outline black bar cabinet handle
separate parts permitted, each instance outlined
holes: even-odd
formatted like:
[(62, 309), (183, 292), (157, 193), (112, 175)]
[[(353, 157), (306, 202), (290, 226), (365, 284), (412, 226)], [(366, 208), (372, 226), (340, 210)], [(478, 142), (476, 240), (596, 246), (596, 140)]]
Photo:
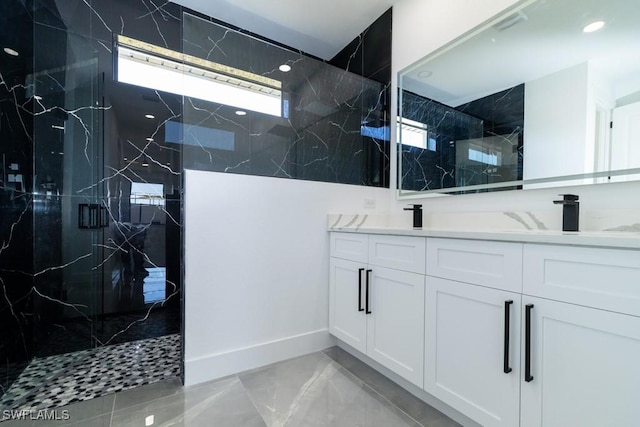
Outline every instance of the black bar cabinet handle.
[(369, 294), (370, 278), (370, 274), (372, 271), (371, 269), (367, 269), (366, 271), (366, 275), (365, 296), (365, 305), (366, 309), (365, 314), (369, 314), (373, 313), (369, 310)]
[(362, 308), (362, 272), (366, 269), (362, 268), (359, 268), (358, 275), (358, 310), (359, 312), (364, 311), (364, 308)]
[(535, 306), (532, 304), (527, 304), (525, 307), (526, 311), (525, 320), (525, 382), (531, 382), (534, 378), (531, 374), (531, 311)]
[(504, 363), (503, 372), (506, 374), (512, 372), (512, 368), (510, 368), (509, 363), (509, 347), (510, 333), (510, 307), (513, 303), (512, 299), (505, 301), (504, 314), (505, 317), (504, 322), (504, 355), (503, 359)]

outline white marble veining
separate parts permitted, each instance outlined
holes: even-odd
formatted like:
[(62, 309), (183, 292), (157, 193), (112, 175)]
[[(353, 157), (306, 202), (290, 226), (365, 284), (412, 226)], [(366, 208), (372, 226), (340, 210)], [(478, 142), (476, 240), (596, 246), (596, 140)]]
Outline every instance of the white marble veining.
[(468, 213), (425, 213), (423, 229), (412, 229), (411, 224), (411, 217), (407, 215), (398, 215), (328, 214), (328, 227), (329, 231), (450, 238), (570, 245), (640, 249), (640, 212), (628, 210), (589, 212), (581, 215), (581, 232), (562, 232), (557, 212), (553, 211), (536, 213), (530, 212), (490, 212)]

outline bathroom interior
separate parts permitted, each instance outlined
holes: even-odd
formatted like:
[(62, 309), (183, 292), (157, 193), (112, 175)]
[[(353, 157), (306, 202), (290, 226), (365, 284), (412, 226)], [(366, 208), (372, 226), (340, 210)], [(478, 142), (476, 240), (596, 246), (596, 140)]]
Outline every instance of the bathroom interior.
[[(640, 290), (640, 197), (640, 102), (639, 9), (634, 1), (522, 0), (447, 1), (377, 0), (363, 10), (342, 6), (358, 20), (327, 23), (293, 4), (274, 6), (242, 1), (4, 0), (0, 6), (0, 288), (0, 410), (50, 410), (171, 379), (188, 388), (316, 352), (345, 351), (461, 425), (605, 425), (631, 425), (640, 413), (631, 400), (640, 371), (631, 361), (640, 357)], [(571, 363), (573, 354), (590, 354), (575, 369), (599, 362), (592, 379), (566, 386), (558, 370)], [(473, 313), (498, 324), (496, 336), (479, 329), (457, 327)], [(390, 284), (403, 282), (412, 274), (419, 281), (394, 294)], [(593, 390), (576, 398), (563, 398), (567, 390)], [(596, 336), (604, 343), (599, 350), (584, 343)], [(551, 350), (539, 357), (534, 346), (541, 341)], [(560, 336), (572, 345), (554, 352)], [(611, 400), (592, 389), (610, 387)], [(457, 355), (480, 353), (480, 362)], [(601, 29), (584, 27), (602, 21)], [(483, 343), (498, 343), (490, 352)]]

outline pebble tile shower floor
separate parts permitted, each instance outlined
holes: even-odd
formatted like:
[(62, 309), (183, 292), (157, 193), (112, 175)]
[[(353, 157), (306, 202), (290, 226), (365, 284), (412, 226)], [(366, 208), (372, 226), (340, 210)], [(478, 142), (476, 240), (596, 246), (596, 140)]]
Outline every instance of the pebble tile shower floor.
[(35, 411), (63, 406), (72, 403), (90, 399), (175, 377), (180, 376), (180, 334), (175, 334), (59, 355), (33, 360), (24, 371), (0, 399), (0, 410), (16, 410)]

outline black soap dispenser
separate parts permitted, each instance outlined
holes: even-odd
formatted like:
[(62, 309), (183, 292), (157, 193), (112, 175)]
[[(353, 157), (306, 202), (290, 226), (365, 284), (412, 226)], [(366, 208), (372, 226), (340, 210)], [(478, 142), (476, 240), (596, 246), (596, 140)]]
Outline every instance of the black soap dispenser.
[(413, 204), (411, 208), (404, 208), (404, 210), (411, 211), (413, 211), (413, 228), (421, 229), (422, 227), (422, 216), (423, 212), (421, 204)]
[(579, 196), (572, 194), (560, 194), (563, 196), (563, 200), (557, 200), (552, 203), (557, 204), (563, 204), (563, 231), (575, 232), (579, 231)]

